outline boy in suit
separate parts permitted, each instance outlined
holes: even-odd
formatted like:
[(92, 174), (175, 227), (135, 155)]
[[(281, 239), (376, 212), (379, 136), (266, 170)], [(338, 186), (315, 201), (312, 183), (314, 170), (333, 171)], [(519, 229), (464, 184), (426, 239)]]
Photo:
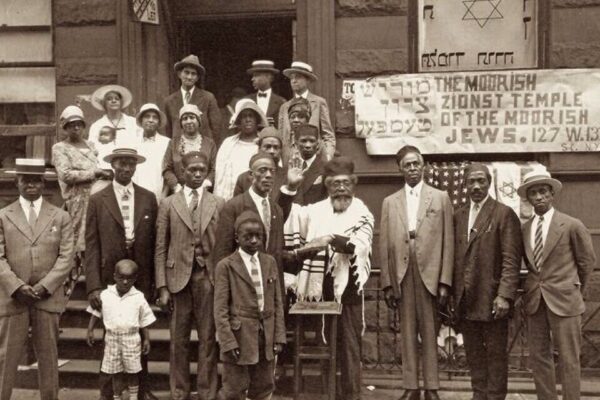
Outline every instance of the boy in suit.
[(223, 364), (223, 386), (219, 393), (219, 398), (223, 400), (242, 400), (246, 398), (257, 400), (270, 399), (274, 389), (274, 372), (275, 356), (280, 353), (286, 340), (279, 276), (275, 259), (271, 256), (260, 251), (265, 234), (264, 225), (259, 215), (251, 211), (245, 211), (236, 218), (234, 226), (238, 250), (217, 263), (215, 278), (215, 298), (214, 313)]
[(42, 196), (45, 168), (43, 159), (18, 159), (16, 161), (17, 186), (20, 195), (18, 200), (0, 210), (0, 399), (10, 399), (17, 372), (18, 365), (28, 340), (28, 330), (31, 325), (32, 343), (37, 357), (39, 385), (41, 400), (54, 400), (58, 398), (59, 383), (57, 342), (59, 331), (59, 316), (65, 309), (67, 299), (63, 285), (73, 267), (74, 241), (72, 224), (68, 213), (46, 201)]
[(106, 332), (104, 339), (104, 353), (101, 368), (102, 372), (111, 376), (115, 400), (121, 399), (121, 394), (127, 386), (130, 398), (137, 399), (139, 389), (139, 378), (138, 374), (142, 369), (140, 360), (142, 353), (147, 356), (150, 351), (149, 325), (157, 320), (143, 294), (134, 287), (137, 276), (138, 268), (137, 264), (131, 260), (124, 259), (116, 263), (114, 277), (115, 285), (110, 285), (101, 292), (102, 310), (98, 311), (88, 305), (87, 312), (91, 314), (87, 332), (87, 344), (91, 347), (94, 343), (94, 335), (93, 330), (98, 320), (102, 319)]
[(547, 171), (535, 170), (525, 175), (523, 183), (518, 189), (518, 194), (532, 205), (535, 213), (534, 217), (525, 223), (522, 228), (526, 262), (528, 273), (524, 288), (524, 303), (525, 311), (528, 316), (528, 340), (531, 364), (538, 399), (557, 399), (555, 370), (552, 348), (558, 348), (558, 365), (562, 386), (563, 400), (576, 400), (580, 398), (581, 317), (585, 309), (584, 297), (586, 281), (596, 265), (596, 258), (590, 233), (581, 221), (555, 210), (553, 206), (554, 195), (558, 193), (562, 186), (559, 181), (551, 177)]

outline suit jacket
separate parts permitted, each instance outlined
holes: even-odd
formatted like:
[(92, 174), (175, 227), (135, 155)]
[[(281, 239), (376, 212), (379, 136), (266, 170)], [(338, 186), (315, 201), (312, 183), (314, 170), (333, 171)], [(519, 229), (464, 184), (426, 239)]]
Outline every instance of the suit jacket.
[(553, 313), (559, 316), (574, 316), (582, 314), (585, 309), (583, 295), (586, 282), (589, 275), (595, 267), (596, 259), (590, 234), (581, 221), (555, 210), (544, 245), (541, 266), (539, 272), (535, 266), (531, 241), (532, 218), (522, 226), (525, 252), (525, 259), (528, 270), (528, 274), (524, 287), (525, 293), (524, 297), (525, 309), (528, 314), (536, 313), (542, 298)]
[(455, 258), (453, 276), (453, 295), (455, 303), (459, 308), (459, 315), (474, 321), (493, 321), (492, 309), (494, 299), (498, 296), (514, 301), (519, 283), (519, 274), (523, 253), (523, 249), (520, 220), (511, 208), (489, 197), (479, 212), (476, 219), (469, 239), (468, 238), (468, 228), (470, 209), (470, 203), (456, 211), (454, 218), (455, 236)]
[(216, 267), (214, 305), (214, 314), (217, 336), (220, 346), (222, 361), (229, 361), (223, 356), (226, 352), (238, 348), (241, 353), (237, 365), (249, 365), (259, 363), (259, 324), (262, 319), (264, 330), (265, 356), (267, 360), (274, 360), (273, 347), (275, 343), (285, 344), (286, 340), (281, 289), (277, 265), (274, 258), (268, 254), (258, 253), (262, 276), (264, 297), (264, 311), (259, 310), (256, 292), (251, 278), (238, 251), (218, 262)]
[(200, 204), (196, 211), (200, 214), (195, 227), (183, 190), (168, 197), (161, 202), (158, 213), (156, 249), (155, 253), (156, 287), (160, 288), (166, 286), (171, 293), (178, 293), (187, 285), (192, 273), (195, 255), (196, 234), (200, 236), (200, 245), (202, 249), (202, 259), (212, 280), (214, 278), (213, 248), (216, 242), (216, 234), (220, 213), (225, 201), (205, 190), (202, 195)]
[[(163, 162), (163, 176), (166, 184), (172, 192), (178, 183), (182, 185), (184, 184), (184, 168), (182, 162), (182, 156), (180, 149), (181, 137), (179, 136), (170, 141), (166, 150)], [(205, 154), (209, 162), (208, 168), (209, 167), (207, 178), (214, 186), (215, 180), (215, 169), (216, 163), (217, 147), (215, 143), (211, 138), (204, 136), (202, 139), (202, 143), (199, 151)]]
[[(308, 92), (307, 99), (311, 106), (311, 116), (309, 123), (319, 128), (322, 143), (320, 153), (324, 154), (329, 160), (333, 157), (336, 146), (336, 142), (335, 133), (331, 123), (330, 117), (329, 108), (325, 99), (310, 92)], [(291, 99), (282, 105), (279, 112), (279, 121), (278, 125), (283, 137), (283, 153), (282, 158), (286, 164), (291, 157), (291, 147), (294, 142), (294, 140), (288, 115), (288, 111)]]
[[(436, 297), (439, 282), (451, 287), (454, 258), (454, 243), (453, 210), (448, 194), (423, 183), (417, 216), (416, 235), (415, 241), (417, 262), (422, 280), (430, 293)], [(409, 233), (405, 189), (403, 188), (384, 199), (382, 207), (380, 242), (381, 287), (392, 286), (397, 297), (400, 293), (399, 289), (408, 267), (409, 257)]]
[(304, 179), (300, 185), (294, 198), (294, 202), (303, 206), (315, 203), (325, 199), (328, 196), (327, 191), (324, 185), (322, 176), (325, 160), (321, 157), (317, 156), (307, 170), (303, 172)]
[[(216, 99), (212, 93), (196, 86), (194, 90), (189, 103), (197, 105), (202, 113), (200, 131), (206, 137), (214, 138), (218, 135), (221, 128), (221, 114)], [(167, 118), (167, 123), (165, 129), (165, 135), (170, 138), (174, 138), (180, 136), (182, 131), (179, 121), (179, 112), (183, 105), (183, 99), (180, 88), (165, 98), (163, 108)]]
[[(279, 199), (280, 189), (286, 183), (287, 179), (287, 170), (281, 167), (276, 166), (276, 170), (273, 182), (273, 188), (270, 194), (270, 199), (275, 202)], [(238, 176), (234, 190), (234, 197), (245, 192), (250, 189), (253, 180), (250, 171), (246, 171)]]
[[(109, 284), (114, 284), (113, 276), (115, 263), (129, 257), (126, 247), (125, 230), (120, 208), (116, 198), (112, 183), (90, 197), (87, 213), (86, 226), (86, 243), (85, 264), (87, 293), (104, 288)], [(139, 267), (137, 280), (135, 286), (149, 299), (153, 298), (154, 274), (155, 225), (157, 214), (157, 200), (153, 193), (133, 183), (134, 191), (134, 223), (135, 241), (132, 248), (133, 259)]]
[(17, 301), (12, 297), (18, 288), (25, 284), (34, 285), (39, 283), (48, 291), (49, 297), (34, 303), (33, 307), (49, 312), (60, 313), (65, 310), (67, 299), (63, 286), (74, 264), (74, 242), (73, 229), (70, 218), (67, 212), (43, 200), (39, 215), (33, 230), (30, 226), (18, 200), (3, 208), (0, 212), (0, 316), (6, 316), (25, 312), (29, 307)]
[[(273, 91), (271, 91), (271, 95), (270, 97), (266, 114), (267, 119), (272, 118), (275, 129), (279, 127), (279, 112), (281, 107), (286, 101), (286, 99), (280, 96)], [(253, 93), (245, 97), (251, 99), (257, 103), (257, 92)]]

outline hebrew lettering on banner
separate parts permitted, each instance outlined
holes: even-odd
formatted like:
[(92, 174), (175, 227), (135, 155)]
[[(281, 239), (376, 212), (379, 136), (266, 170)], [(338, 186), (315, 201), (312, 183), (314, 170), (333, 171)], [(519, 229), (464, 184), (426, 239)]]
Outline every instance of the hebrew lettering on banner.
[(420, 60), (419, 72), (445, 72), (456, 71), (537, 68), (538, 12), (539, 0), (506, 1), (500, 0), (418, 0), (419, 22), (419, 39), (418, 48)]
[[(355, 120), (356, 136), (366, 139), (368, 154), (393, 154), (404, 144), (416, 144), (424, 153), (519, 152), (565, 152), (600, 151), (600, 69), (493, 71), (395, 75), (354, 82)], [(487, 53), (481, 56), (483, 62), (503, 62), (507, 54)]]

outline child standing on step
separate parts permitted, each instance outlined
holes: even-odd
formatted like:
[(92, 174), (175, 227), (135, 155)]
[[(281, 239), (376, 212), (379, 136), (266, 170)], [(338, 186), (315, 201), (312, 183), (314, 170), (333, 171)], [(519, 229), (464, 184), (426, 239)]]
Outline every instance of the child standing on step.
[(93, 330), (98, 319), (102, 319), (106, 331), (104, 339), (105, 346), (101, 367), (102, 372), (111, 375), (113, 384), (114, 400), (121, 399), (121, 394), (127, 386), (130, 399), (138, 399), (139, 383), (138, 374), (141, 370), (141, 353), (147, 355), (150, 350), (149, 327), (156, 319), (142, 292), (138, 291), (134, 286), (137, 277), (138, 265), (132, 260), (124, 259), (115, 264), (114, 285), (110, 285), (102, 291), (100, 296), (102, 307), (100, 313), (89, 306), (86, 310), (91, 314), (87, 334), (87, 342), (90, 347), (94, 342)]

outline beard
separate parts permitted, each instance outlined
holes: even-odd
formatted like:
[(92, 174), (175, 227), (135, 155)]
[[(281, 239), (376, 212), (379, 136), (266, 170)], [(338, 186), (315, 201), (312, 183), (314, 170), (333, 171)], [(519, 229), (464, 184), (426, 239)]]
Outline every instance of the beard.
[(340, 195), (338, 196), (332, 197), (331, 200), (333, 208), (336, 213), (340, 213), (346, 211), (350, 205), (352, 201), (352, 196), (344, 195)]

